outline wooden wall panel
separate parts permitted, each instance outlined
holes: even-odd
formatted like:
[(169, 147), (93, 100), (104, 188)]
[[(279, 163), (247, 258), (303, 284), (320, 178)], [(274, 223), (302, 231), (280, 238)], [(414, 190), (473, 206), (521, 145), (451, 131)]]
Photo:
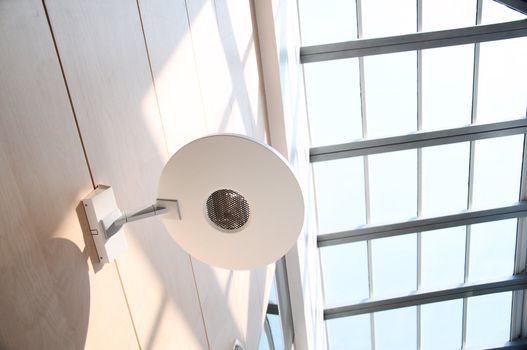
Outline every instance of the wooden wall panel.
[[(262, 86), (259, 76), (250, 5), (250, 1), (229, 1), (193, 0), (186, 3), (188, 11), (198, 74), (201, 88), (208, 133), (229, 132), (244, 134), (254, 137), (262, 141), (266, 140), (266, 124), (265, 105)], [(208, 335), (212, 349), (226, 349), (232, 346), (236, 337), (245, 343), (248, 349), (256, 349), (263, 324), (268, 297), (265, 293), (270, 290), (274, 264), (251, 271), (231, 271), (211, 267), (193, 258), (193, 264)]]
[[(140, 6), (146, 38), (169, 151), (171, 155), (187, 142), (209, 133), (224, 132), (236, 132), (253, 136), (265, 141), (265, 105), (259, 77), (253, 34), (250, 6), (248, 1), (215, 2), (195, 0), (190, 1), (142, 0)], [(246, 343), (248, 349), (255, 349), (260, 335), (267, 299), (263, 294), (270, 289), (273, 266), (251, 271), (237, 272), (213, 268), (194, 259), (193, 264), (210, 347), (214, 349), (229, 349), (237, 338)]]
[(86, 220), (79, 208), (79, 201), (93, 189), (62, 75), (42, 3), (36, 0), (8, 0), (0, 2), (0, 252), (0, 349), (96, 349), (138, 348), (116, 269), (111, 265), (95, 274), (90, 258), (95, 250), (90, 235), (84, 235), (80, 225)]
[[(95, 182), (113, 185), (119, 207), (125, 211), (148, 205), (156, 198), (157, 182), (167, 156), (166, 142), (153, 88), (137, 3), (123, 0), (95, 1), (47, 0), (48, 9), (81, 130)], [(131, 223), (125, 229), (129, 245), (128, 250), (118, 261), (123, 282), (142, 349), (203, 349), (208, 347), (189, 258), (169, 236), (159, 220), (151, 219), (143, 222)]]
[(193, 48), (192, 37), (189, 27), (185, 0), (140, 0), (139, 2), (146, 40), (158, 99), (166, 137), (169, 155), (174, 153), (185, 144), (206, 133), (206, 123), (203, 104)]

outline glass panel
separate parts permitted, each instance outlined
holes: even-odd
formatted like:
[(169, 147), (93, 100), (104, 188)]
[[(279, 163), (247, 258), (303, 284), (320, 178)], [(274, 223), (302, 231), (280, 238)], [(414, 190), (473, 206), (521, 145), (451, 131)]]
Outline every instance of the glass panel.
[(316, 0), (302, 0), (298, 3), (301, 17), (302, 43), (305, 46), (353, 40), (357, 38), (356, 9), (355, 2), (347, 0), (326, 0), (322, 1)]
[(344, 305), (351, 304), (360, 300), (368, 298), (369, 291), (368, 282), (367, 251), (366, 242), (359, 242), (320, 248), (323, 277), (325, 301), (327, 307), (339, 306)]
[[(527, 68), (525, 64), (525, 58), (527, 54), (527, 38), (518, 38), (513, 39), (481, 43), (477, 114), (477, 122), (488, 122), (515, 119), (526, 115), (527, 99), (525, 92), (525, 81), (527, 81)], [(525, 16), (503, 5), (490, 0), (484, 0), (483, 4), (482, 19), (483, 24), (496, 23), (524, 19)]]
[(318, 224), (320, 233), (325, 233), (339, 231), (366, 224), (365, 211), (364, 180), (363, 159), (359, 157), (313, 163), (317, 203)]
[(493, 0), (483, 0), (482, 13), (482, 24), (488, 24), (519, 20), (525, 19), (525, 15), (523, 15), (519, 12), (511, 9), (506, 6), (507, 5), (500, 4)]
[(465, 247), (466, 226), (450, 228), (425, 232), (422, 233), (421, 250), (422, 248), (422, 267), (421, 288), (426, 290), (444, 288), (457, 284), (463, 283), (464, 277)]
[(263, 328), (260, 335), (258, 350), (271, 350), (267, 336)]
[(470, 144), (467, 142), (461, 143), (423, 148), (422, 151), (422, 216), (436, 216), (443, 215), (447, 213), (458, 212), (467, 209), (469, 166)]
[(503, 292), (505, 293), (492, 294), (481, 296), (468, 298), (467, 321), (467, 332), (466, 347), (475, 347), (496, 344), (502, 344), (510, 339), (510, 335), (511, 302), (512, 298), (511, 292)]
[[(404, 52), (400, 53), (364, 57), (365, 81), (365, 91), (368, 138), (376, 138), (410, 133), (417, 130), (417, 68), (417, 52)], [(394, 2), (397, 6), (400, 2)], [(391, 16), (396, 18), (399, 16)]]
[(357, 139), (362, 138), (362, 130), (359, 71), (357, 59), (346, 59), (307, 64), (304, 66), (306, 90), (312, 146), (317, 146), (342, 143)]
[(422, 31), (431, 31), (464, 27), (471, 26), (476, 23), (476, 0), (465, 0), (461, 1), (457, 0), (444, 0), (440, 1), (434, 0), (423, 0), (422, 11)]
[(477, 123), (484, 123), (516, 119), (526, 115), (527, 97), (525, 93), (525, 81), (527, 81), (527, 68), (525, 64), (525, 58), (527, 55), (527, 38), (518, 38), (514, 39), (483, 43), (481, 45), (477, 111)]
[(372, 240), (372, 263), (373, 297), (390, 296), (404, 294), (416, 290), (417, 255), (416, 234), (398, 236)]
[(396, 349), (403, 349), (407, 350), (416, 349), (417, 347), (416, 307), (410, 307), (404, 308), (375, 313), (375, 339), (376, 349), (380, 350), (385, 349), (393, 350)]
[(387, 0), (370, 0), (361, 2), (362, 12), (363, 38), (390, 36), (415, 32), (417, 29), (417, 17), (416, 4), (415, 0), (401, 0), (397, 1)]
[(370, 315), (360, 315), (356, 316), (327, 320), (326, 323), (328, 331), (329, 349), (334, 349), (367, 350), (371, 349), (370, 320)]
[(422, 108), (423, 130), (443, 129), (468, 125), (471, 121), (474, 49), (474, 45), (463, 45), (422, 51)]
[(406, 150), (369, 156), (370, 195), (371, 205), (371, 222), (376, 223), (390, 221), (402, 221), (417, 215), (417, 150)]
[(523, 146), (523, 135), (514, 135), (512, 136), (476, 141), (475, 154), (474, 177), (473, 208), (485, 208), (509, 205), (519, 200), (519, 191), (521, 171)]
[(267, 314), (271, 330), (274, 345), (275, 349), (283, 349), (284, 347), (282, 329), (281, 320), (279, 315), (277, 315)]
[(485, 280), (512, 275), (514, 264), (516, 237), (517, 219), (511, 219), (499, 221), (472, 225), (471, 230), (470, 253), (469, 276), (469, 281), (474, 281)]
[(450, 301), (421, 305), (421, 349), (428, 350), (457, 349), (461, 347), (462, 337), (462, 322), (463, 300), (459, 299)]

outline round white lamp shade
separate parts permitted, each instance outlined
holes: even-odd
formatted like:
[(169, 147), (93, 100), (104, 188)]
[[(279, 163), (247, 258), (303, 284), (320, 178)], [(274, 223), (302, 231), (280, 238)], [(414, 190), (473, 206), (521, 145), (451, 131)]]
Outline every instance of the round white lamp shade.
[(178, 201), (181, 216), (181, 220), (173, 219), (169, 216), (161, 216), (163, 223), (180, 246), (193, 256), (208, 264), (228, 269), (250, 269), (274, 262), (287, 253), (299, 236), (304, 222), (304, 204), (302, 192), (296, 178), (284, 158), (270, 147), (245, 136), (230, 134), (218, 134), (198, 139), (184, 146), (173, 155), (164, 168), (159, 183), (158, 198)]

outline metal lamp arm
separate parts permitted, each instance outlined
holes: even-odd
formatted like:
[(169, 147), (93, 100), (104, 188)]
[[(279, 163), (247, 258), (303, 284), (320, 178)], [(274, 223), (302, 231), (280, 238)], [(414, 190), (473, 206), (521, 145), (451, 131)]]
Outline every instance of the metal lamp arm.
[(124, 213), (118, 218), (110, 224), (108, 228), (105, 228), (105, 233), (106, 239), (108, 239), (117, 233), (122, 227), (126, 223), (143, 219), (163, 214), (167, 214), (172, 211), (174, 212), (172, 218), (180, 220), (181, 216), (179, 209), (178, 200), (157, 199), (155, 204), (149, 206), (143, 209), (129, 213)]

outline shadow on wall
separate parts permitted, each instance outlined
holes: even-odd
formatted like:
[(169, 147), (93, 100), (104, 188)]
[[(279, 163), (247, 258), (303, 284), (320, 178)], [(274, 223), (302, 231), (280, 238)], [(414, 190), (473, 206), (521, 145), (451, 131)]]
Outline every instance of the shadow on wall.
[[(129, 52), (131, 40), (126, 16), (134, 16), (133, 23), (142, 26), (139, 10), (146, 16), (145, 6), (157, 6), (146, 1), (128, 2), (93, 2), (45, 0), (51, 26), (57, 41), (57, 49), (72, 98), (89, 164), (96, 182), (115, 182), (116, 197), (134, 208), (146, 204), (155, 197), (158, 178), (151, 178), (152, 173), (159, 173), (169, 154), (161, 152), (157, 133), (149, 132), (155, 123), (168, 136), (157, 112), (146, 115), (142, 101), (134, 94), (137, 88), (145, 99), (152, 91), (152, 79), (135, 79), (138, 72), (127, 69), (143, 61), (132, 55), (146, 55), (147, 51)], [(49, 237), (55, 228), (51, 226), (35, 231), (23, 252), (14, 252), (7, 261), (8, 267), (0, 266), (0, 276), (13, 283), (0, 286), (0, 312), (11, 316), (10, 320), (0, 318), (0, 349), (34, 349), (36, 343), (41, 349), (85, 348), (89, 321), (91, 302), (88, 258), (95, 272), (101, 272), (102, 266), (99, 262), (81, 203), (75, 209), (83, 234), (85, 247), (83, 252), (70, 240)], [(209, 25), (208, 30), (215, 31), (220, 49), (216, 56), (207, 57), (207, 52), (194, 51), (202, 64), (206, 60), (225, 72), (221, 77), (232, 89), (224, 92), (219, 102), (207, 86), (220, 84), (207, 74), (209, 67), (197, 67), (201, 100), (189, 110), (188, 121), (196, 115), (204, 115), (202, 104), (210, 105), (207, 116), (218, 112), (219, 118), (209, 125), (207, 119), (192, 138), (215, 132), (242, 132), (263, 140), (267, 127), (259, 108), (265, 105), (259, 94), (255, 101), (251, 91), (262, 86), (248, 87), (244, 74), (253, 39), (246, 42), (241, 56), (237, 50), (236, 27), (232, 24), (227, 1), (195, 0), (178, 0), (178, 7), (186, 10), (187, 24), (173, 21), (173, 31), (156, 33), (151, 42), (146, 36), (147, 46), (169, 37), (170, 47), (165, 47), (162, 54), (153, 58), (161, 69), (170, 59), (206, 7), (216, 23)], [(169, 327), (174, 338), (189, 336), (178, 334), (178, 329), (188, 330), (200, 341), (204, 334), (195, 324), (167, 325), (162, 323), (169, 307), (175, 307), (186, 323), (202, 316), (189, 313), (187, 296), (197, 294), (196, 284), (175, 285), (181, 278), (175, 262), (192, 266), (192, 261), (163, 229), (148, 232), (156, 225), (137, 225), (127, 229), (130, 239), (136, 240), (164, 290), (159, 299), (154, 301), (160, 307), (144, 318), (155, 320), (152, 324), (145, 323), (137, 332), (144, 350), (162, 347), (155, 340), (165, 336)], [(201, 302), (213, 312), (222, 311), (221, 316), (213, 326), (205, 320), (205, 331), (215, 328), (214, 336), (223, 339), (221, 331), (254, 338), (256, 333), (244, 334), (242, 327), (254, 332), (249, 323), (250, 315), (262, 311), (255, 308), (262, 295), (253, 294), (266, 278), (258, 279), (256, 273), (264, 273), (264, 269), (250, 274), (247, 325), (242, 325), (227, 304), (234, 281), (227, 279), (228, 286), (218, 284), (217, 276), (231, 273), (200, 266), (198, 272), (208, 284), (200, 286)], [(129, 304), (133, 322), (139, 323), (145, 311), (137, 304)], [(211, 296), (222, 298), (227, 302), (216, 309), (211, 306)], [(207, 47), (207, 32), (200, 28), (201, 44), (194, 47)], [(177, 115), (162, 115), (163, 120), (183, 120)], [(210, 348), (226, 348), (211, 338)], [(54, 209), (53, 224), (62, 213), (60, 209)], [(9, 232), (12, 239), (22, 239), (17, 231)], [(33, 149), (34, 154), (56, 150)], [(149, 83), (142, 86), (130, 86), (140, 81)], [(257, 344), (258, 339), (248, 339), (248, 344)], [(186, 99), (185, 95), (172, 97), (182, 101)], [(58, 136), (41, 134), (42, 139)], [(80, 71), (86, 76), (74, 77)], [(154, 70), (154, 83), (159, 78)], [(20, 11), (29, 11), (20, 4)], [(144, 71), (150, 72), (150, 67), (144, 66)], [(149, 177), (150, 184), (142, 180)], [(122, 279), (126, 290), (126, 278)], [(158, 336), (161, 326), (163, 334)], [(33, 199), (44, 202), (43, 198)]]
[[(67, 239), (57, 238), (44, 239), (40, 244), (31, 244), (23, 254), (18, 254), (10, 259), (9, 264), (16, 267), (2, 271), (2, 277), (11, 282), (0, 287), (0, 309), (3, 315), (9, 315), (9, 319), (1, 319), (0, 349), (83, 349), (86, 341), (90, 307), (90, 287), (86, 249), (83, 253), (76, 245)], [(16, 274), (16, 276), (6, 276), (4, 274)]]

